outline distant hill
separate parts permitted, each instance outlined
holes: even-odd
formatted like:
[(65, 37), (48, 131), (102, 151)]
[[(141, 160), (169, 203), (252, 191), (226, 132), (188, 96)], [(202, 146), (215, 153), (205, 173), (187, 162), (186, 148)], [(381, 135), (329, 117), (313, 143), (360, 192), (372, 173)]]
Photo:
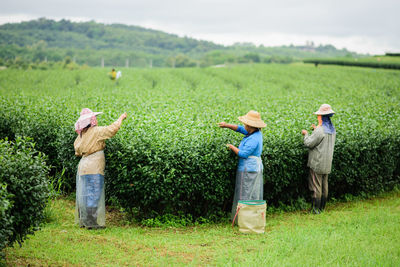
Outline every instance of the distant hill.
[(193, 66), (200, 65), (204, 66), (232, 62), (238, 63), (253, 62), (276, 62), (284, 63), (300, 59), (314, 57), (355, 57), (360, 56), (345, 49), (340, 50), (330, 45), (315, 47), (312, 43), (305, 46), (294, 46), (270, 47), (256, 46), (250, 43), (239, 43), (232, 46), (219, 45), (212, 42), (194, 39), (136, 26), (129, 26), (121, 24), (103, 24), (92, 21), (88, 22), (73, 22), (66, 20), (57, 21), (41, 18), (33, 21), (0, 25), (0, 59), (4, 61), (19, 59), (33, 62), (46, 61), (62, 61), (67, 57), (80, 64), (87, 64), (93, 66), (100, 66), (102, 60), (106, 66), (131, 66), (140, 67), (153, 66), (157, 67), (174, 66)]

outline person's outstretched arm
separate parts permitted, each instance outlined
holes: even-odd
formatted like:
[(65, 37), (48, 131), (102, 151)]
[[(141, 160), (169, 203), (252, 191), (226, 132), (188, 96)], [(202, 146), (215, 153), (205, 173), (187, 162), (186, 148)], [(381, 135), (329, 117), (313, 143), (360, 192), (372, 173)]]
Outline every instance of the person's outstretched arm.
[(218, 126), (221, 128), (228, 128), (232, 130), (237, 131), (238, 127), (238, 125), (230, 124), (224, 122), (220, 122), (219, 124), (218, 122)]
[(122, 124), (122, 121), (126, 119), (127, 115), (127, 113), (125, 112), (113, 123), (111, 125), (104, 127), (99, 127), (100, 133), (100, 139), (104, 140), (112, 137), (117, 133), (120, 128)]

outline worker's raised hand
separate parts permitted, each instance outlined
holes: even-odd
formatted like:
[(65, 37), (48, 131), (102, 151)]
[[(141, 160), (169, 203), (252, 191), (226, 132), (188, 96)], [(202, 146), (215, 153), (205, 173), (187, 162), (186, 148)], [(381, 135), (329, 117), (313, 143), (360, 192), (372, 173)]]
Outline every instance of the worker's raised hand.
[(120, 117), (121, 120), (123, 120), (127, 118), (127, 113), (125, 113), (127, 112), (123, 113)]
[(311, 125), (312, 129), (314, 129), (314, 130), (318, 127), (314, 124)]
[(227, 123), (223, 122), (218, 122), (220, 123), (217, 123), (220, 128), (226, 128)]
[(121, 125), (123, 120), (125, 120), (127, 116), (127, 115), (126, 111), (125, 113), (121, 114), (119, 118), (118, 119), (118, 123), (120, 127)]
[(308, 132), (307, 131), (303, 129), (301, 132), (303, 136), (304, 135), (308, 134)]

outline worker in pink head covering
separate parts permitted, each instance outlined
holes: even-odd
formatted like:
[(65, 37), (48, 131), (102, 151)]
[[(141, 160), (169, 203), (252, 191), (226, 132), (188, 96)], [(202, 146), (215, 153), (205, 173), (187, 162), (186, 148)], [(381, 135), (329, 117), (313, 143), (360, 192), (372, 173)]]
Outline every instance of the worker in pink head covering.
[(102, 127), (97, 125), (97, 116), (102, 112), (94, 112), (85, 107), (81, 112), (79, 119), (75, 122), (75, 130), (78, 135), (74, 143), (75, 155), (81, 157), (78, 167), (76, 179), (76, 220), (81, 227), (85, 227), (89, 229), (105, 228), (105, 204), (104, 181), (105, 157), (104, 155), (105, 141), (115, 135), (120, 128), (123, 120), (127, 117), (126, 113), (122, 114), (117, 121), (108, 126)]

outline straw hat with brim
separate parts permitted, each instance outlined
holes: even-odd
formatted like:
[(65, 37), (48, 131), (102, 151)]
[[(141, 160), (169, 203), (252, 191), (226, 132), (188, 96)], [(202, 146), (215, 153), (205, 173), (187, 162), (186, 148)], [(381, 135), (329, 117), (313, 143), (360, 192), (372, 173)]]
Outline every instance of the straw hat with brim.
[(261, 117), (259, 113), (255, 111), (251, 110), (246, 115), (238, 117), (239, 121), (249, 126), (257, 128), (262, 128), (266, 127), (266, 124), (261, 119)]
[(313, 113), (316, 115), (324, 115), (332, 114), (336, 113), (334, 112), (329, 104), (322, 104), (319, 109), (319, 110)]

